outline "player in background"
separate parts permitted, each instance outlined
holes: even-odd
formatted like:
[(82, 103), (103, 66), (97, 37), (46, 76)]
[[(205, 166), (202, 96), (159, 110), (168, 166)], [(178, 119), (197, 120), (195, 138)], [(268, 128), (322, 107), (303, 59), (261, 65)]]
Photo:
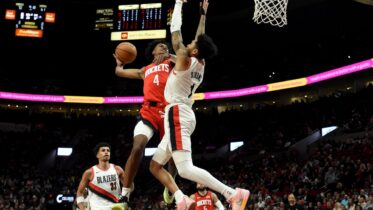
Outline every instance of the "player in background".
[[(124, 173), (123, 169), (119, 166), (110, 163), (110, 156), (111, 148), (109, 144), (104, 142), (101, 142), (95, 147), (94, 151), (98, 160), (98, 164), (88, 169), (84, 172), (77, 191), (77, 195), (76, 202), (79, 210), (87, 210), (84, 204), (85, 201), (84, 194), (85, 189), (88, 187), (89, 191), (88, 199), (90, 210), (112, 210), (113, 206), (117, 206), (120, 198), (121, 192), (120, 183), (124, 184)], [(124, 205), (119, 209), (125, 209)]]
[(195, 210), (215, 210), (215, 206), (218, 210), (225, 210), (225, 209), (221, 202), (215, 193), (207, 189), (205, 185), (198, 183), (196, 185), (197, 192), (191, 195), (190, 194), (190, 198), (196, 202), (196, 206)]
[(233, 210), (243, 210), (245, 207), (250, 194), (248, 190), (238, 188), (234, 189), (222, 183), (205, 170), (197, 167), (193, 165), (191, 146), (191, 136), (195, 128), (196, 122), (195, 115), (192, 109), (194, 101), (192, 97), (196, 90), (203, 80), (205, 65), (205, 58), (210, 58), (217, 54), (217, 48), (210, 37), (205, 34), (205, 24), (207, 11), (209, 2), (204, 0), (202, 4), (201, 15), (195, 39), (185, 47), (182, 40), (181, 31), (182, 20), (181, 15), (182, 6), (184, 2), (181, 0), (176, 0), (172, 16), (171, 24), (172, 42), (173, 48), (176, 53), (176, 61), (175, 66), (168, 79), (165, 89), (165, 98), (169, 104), (165, 108), (165, 135), (162, 140), (157, 149), (150, 164), (150, 169), (153, 175), (166, 187), (174, 194), (178, 210), (195, 209), (196, 202), (184, 194), (178, 187), (172, 177), (163, 167), (171, 158), (174, 160), (179, 175), (184, 178), (204, 185), (213, 190), (222, 194), (229, 202)]
[[(144, 154), (145, 147), (149, 140), (153, 137), (154, 133), (158, 132), (161, 140), (164, 134), (164, 123), (163, 116), (165, 107), (167, 103), (164, 98), (164, 90), (168, 76), (173, 67), (171, 60), (173, 56), (169, 54), (169, 48), (167, 44), (164, 40), (156, 40), (149, 43), (145, 51), (145, 54), (148, 59), (153, 61), (150, 64), (141, 68), (128, 68), (124, 69), (124, 64), (115, 55), (113, 55), (116, 61), (115, 73), (117, 76), (132, 79), (142, 79), (144, 82), (143, 89), (144, 101), (140, 113), (141, 120), (135, 125), (134, 132), (133, 145), (129, 156), (125, 165), (125, 176), (124, 185), (122, 189), (122, 195), (125, 201), (129, 201), (130, 194), (133, 190), (135, 177)], [(177, 172), (173, 162), (170, 163), (168, 168), (171, 174), (176, 174)]]

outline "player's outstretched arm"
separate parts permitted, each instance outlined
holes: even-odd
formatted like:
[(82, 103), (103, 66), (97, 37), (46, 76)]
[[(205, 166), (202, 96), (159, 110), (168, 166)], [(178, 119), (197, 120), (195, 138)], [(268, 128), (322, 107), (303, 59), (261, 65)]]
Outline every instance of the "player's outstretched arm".
[(195, 39), (196, 41), (198, 37), (198, 36), (205, 33), (206, 18), (207, 12), (207, 11), (209, 4), (208, 0), (202, 0), (204, 1), (200, 3), (200, 19), (196, 34)]
[(184, 1), (182, 0), (175, 0), (175, 3), (173, 12), (172, 16), (171, 25), (170, 29), (172, 38), (171, 38), (173, 50), (176, 52), (181, 48), (185, 48), (184, 44), (183, 46), (183, 41), (181, 33), (182, 20), (182, 16), (181, 14), (182, 8)]
[(186, 48), (180, 48), (176, 53), (176, 61), (174, 69), (177, 71), (185, 71), (189, 68), (190, 62), (190, 58), (189, 56)]

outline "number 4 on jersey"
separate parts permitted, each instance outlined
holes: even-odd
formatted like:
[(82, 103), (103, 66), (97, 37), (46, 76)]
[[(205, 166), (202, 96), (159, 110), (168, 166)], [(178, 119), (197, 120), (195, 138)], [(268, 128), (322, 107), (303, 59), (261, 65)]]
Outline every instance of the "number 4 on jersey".
[(158, 74), (156, 74), (153, 80), (153, 83), (157, 85), (158, 87), (159, 85), (159, 79)]

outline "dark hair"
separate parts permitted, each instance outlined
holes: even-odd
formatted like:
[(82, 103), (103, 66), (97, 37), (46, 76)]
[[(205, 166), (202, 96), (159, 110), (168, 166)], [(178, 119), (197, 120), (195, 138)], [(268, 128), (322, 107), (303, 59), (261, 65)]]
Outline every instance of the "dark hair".
[(169, 50), (171, 49), (169, 43), (162, 39), (158, 39), (153, 41), (148, 44), (145, 50), (145, 57), (146, 57), (148, 61), (152, 61), (154, 57), (152, 53), (156, 46), (161, 43), (164, 44), (166, 44)]
[(93, 151), (96, 156), (98, 152), (101, 147), (109, 147), (110, 151), (111, 149), (111, 147), (109, 143), (105, 142), (101, 142), (99, 143), (94, 147)]
[(212, 38), (205, 34), (202, 34), (197, 37), (196, 45), (198, 50), (198, 54), (196, 57), (199, 59), (209, 59), (217, 55), (218, 51), (217, 47), (213, 41)]

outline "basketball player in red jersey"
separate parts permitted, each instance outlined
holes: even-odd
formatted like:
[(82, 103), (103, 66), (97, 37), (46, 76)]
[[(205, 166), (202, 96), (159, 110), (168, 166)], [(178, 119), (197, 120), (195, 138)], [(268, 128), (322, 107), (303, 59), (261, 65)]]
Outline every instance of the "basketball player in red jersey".
[[(123, 69), (124, 64), (114, 55), (116, 62), (115, 72), (117, 76), (132, 79), (143, 79), (144, 83), (143, 87), (144, 101), (140, 113), (141, 120), (137, 124), (134, 129), (134, 140), (131, 152), (127, 160), (125, 167), (125, 182), (122, 190), (122, 194), (127, 201), (133, 189), (133, 183), (139, 166), (143, 156), (146, 144), (151, 139), (155, 132), (158, 132), (161, 139), (164, 134), (164, 121), (162, 117), (165, 107), (167, 103), (164, 98), (164, 90), (168, 76), (172, 69), (171, 61), (171, 57), (168, 46), (163, 40), (155, 40), (149, 44), (146, 50), (146, 56), (148, 59), (153, 58), (153, 63), (139, 69), (135, 68)], [(176, 170), (171, 161), (169, 169), (171, 174), (176, 174)]]
[(202, 184), (198, 183), (197, 184), (196, 186), (197, 192), (191, 195), (190, 198), (194, 200), (196, 202), (196, 206), (195, 210), (215, 210), (215, 206), (218, 210), (225, 210), (225, 209), (221, 202), (218, 198), (216, 194), (214, 192), (207, 190), (206, 186)]
[[(88, 187), (89, 191), (88, 201), (91, 210), (111, 210), (114, 205), (118, 205), (119, 200), (121, 194), (120, 183), (124, 184), (124, 172), (122, 168), (109, 162), (110, 158), (110, 154), (111, 146), (107, 143), (103, 142), (96, 145), (94, 150), (98, 160), (98, 164), (88, 169), (84, 172), (77, 191), (77, 195), (76, 202), (80, 210), (86, 210), (84, 204), (85, 200), (83, 195), (86, 187)], [(121, 209), (125, 209), (124, 205)]]

